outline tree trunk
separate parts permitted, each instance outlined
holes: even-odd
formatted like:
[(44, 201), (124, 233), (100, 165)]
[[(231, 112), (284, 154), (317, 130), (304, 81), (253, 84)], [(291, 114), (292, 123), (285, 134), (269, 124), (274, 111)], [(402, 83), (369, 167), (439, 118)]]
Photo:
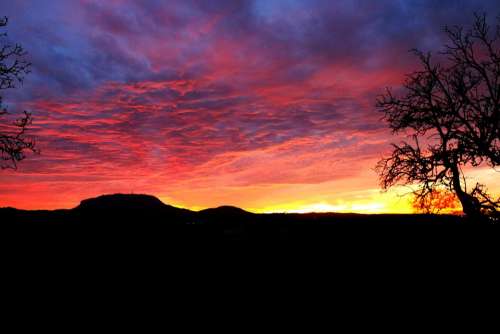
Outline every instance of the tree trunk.
[(465, 192), (462, 188), (460, 180), (460, 173), (457, 165), (452, 163), (451, 169), (452, 173), (452, 177), (453, 187), (456, 194), (461, 203), (465, 215), (470, 218), (481, 218), (481, 205), (478, 199), (471, 195)]

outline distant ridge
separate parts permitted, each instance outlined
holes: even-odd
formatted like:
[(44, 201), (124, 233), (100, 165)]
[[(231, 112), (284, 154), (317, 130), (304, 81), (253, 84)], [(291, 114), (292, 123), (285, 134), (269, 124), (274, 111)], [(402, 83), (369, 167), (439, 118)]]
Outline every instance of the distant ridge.
[[(68, 210), (40, 211), (31, 211), (8, 208), (0, 209), (0, 235), (8, 236), (9, 231), (19, 231), (23, 237), (26, 232), (33, 231), (32, 235), (38, 240), (41, 236), (54, 238), (67, 237), (68, 233), (78, 239), (101, 237), (133, 244), (154, 240), (159, 246), (168, 241), (191, 239), (269, 239), (273, 240), (284, 239), (320, 239), (343, 242), (346, 230), (359, 241), (360, 235), (367, 240), (373, 240), (375, 235), (389, 238), (392, 228), (408, 226), (420, 227), (453, 226), (468, 224), (466, 220), (458, 216), (408, 215), (368, 215), (325, 213), (295, 214), (255, 214), (233, 206), (223, 206), (196, 212), (167, 205), (154, 196), (137, 194), (112, 194), (84, 200), (75, 208)], [(417, 236), (415, 228), (399, 230), (405, 235)], [(421, 229), (420, 237), (426, 235), (425, 229)]]
[[(158, 210), (163, 211), (167, 210), (188, 212), (195, 213), (194, 211), (179, 208), (163, 203), (161, 200), (154, 196), (145, 194), (119, 194), (102, 195), (94, 198), (84, 199), (74, 210), (80, 210), (91, 211), (95, 210), (124, 211), (133, 211)], [(206, 216), (222, 216), (227, 217), (250, 216), (255, 214), (234, 206), (221, 206), (216, 208), (208, 208), (197, 212), (200, 214)]]
[(240, 208), (232, 206), (219, 206), (221, 207), (205, 209), (198, 212), (204, 214), (216, 214), (223, 213), (227, 215), (254, 215), (254, 213), (252, 213)]

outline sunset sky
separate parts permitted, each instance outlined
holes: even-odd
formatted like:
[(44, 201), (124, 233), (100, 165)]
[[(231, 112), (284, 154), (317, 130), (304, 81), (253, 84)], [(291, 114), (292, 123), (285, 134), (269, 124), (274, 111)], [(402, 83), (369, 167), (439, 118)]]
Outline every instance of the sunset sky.
[[(382, 194), (374, 168), (377, 161), (390, 151), (389, 143), (396, 141), (374, 107), (376, 96), (389, 86), (398, 89), (406, 74), (419, 67), (408, 49), (438, 51), (443, 44), (442, 26), (471, 23), (473, 11), (500, 14), (500, 1), (484, 0), (247, 0), (46, 0), (42, 1), (0, 0), (0, 16), (9, 16), (8, 34), (11, 40), (21, 43), (29, 53), (33, 71), (20, 89), (0, 92), (11, 112), (30, 110), (35, 118), (31, 132), (36, 138), (41, 155), (29, 155), (16, 171), (0, 170), (0, 205), (31, 209), (72, 208), (85, 198), (112, 193), (145, 193), (157, 196), (165, 203), (193, 209), (232, 204), (256, 212), (296, 211), (412, 212), (408, 199), (398, 195), (410, 192), (406, 187)], [(495, 194), (500, 192), (499, 173), (488, 168), (470, 171), (470, 176), (482, 179)]]

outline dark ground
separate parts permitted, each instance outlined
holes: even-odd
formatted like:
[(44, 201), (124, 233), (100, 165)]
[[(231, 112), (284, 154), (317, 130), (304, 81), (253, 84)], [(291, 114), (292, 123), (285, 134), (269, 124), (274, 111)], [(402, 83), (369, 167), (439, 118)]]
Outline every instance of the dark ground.
[(417, 239), (420, 234), (427, 235), (428, 230), (443, 236), (451, 235), (447, 231), (468, 235), (471, 228), (476, 229), (481, 225), (476, 222), (468, 222), (462, 217), (441, 215), (367, 215), (327, 213), (323, 214), (253, 214), (234, 207), (223, 207), (196, 212), (165, 205), (155, 197), (142, 195), (110, 195), (83, 201), (78, 207), (68, 210), (42, 211), (26, 211), (9, 208), (0, 209), (0, 227), (3, 237), (11, 235), (55, 238), (59, 236), (78, 238), (125, 240), (159, 241), (194, 240), (315, 240), (343, 242), (350, 239), (390, 239), (396, 233), (398, 237)]
[[(470, 287), (472, 295), (495, 301), (487, 281), (499, 282), (490, 272), (498, 269), (498, 226), (469, 223), (458, 217), (410, 215), (291, 214), (255, 215), (237, 208), (227, 207), (194, 212), (165, 205), (153, 197), (117, 195), (88, 200), (73, 210), (41, 211), (21, 211), (13, 209), (0, 209), (0, 244), (3, 276), (18, 285), (4, 283), (5, 290), (14, 294), (21, 305), (15, 312), (31, 307), (38, 312), (42, 309), (52, 312), (51, 324), (59, 322), (63, 313), (55, 311), (48, 301), (53, 301), (69, 314), (84, 314), (86, 319), (75, 321), (76, 326), (86, 323), (89, 310), (96, 311), (107, 319), (116, 311), (119, 315), (116, 322), (128, 324), (121, 309), (132, 310), (131, 319), (142, 310), (148, 317), (161, 315), (165, 320), (163, 305), (168, 305), (167, 315), (172, 308), (189, 317), (184, 324), (193, 322), (193, 309), (204, 314), (209, 310), (219, 313), (208, 317), (226, 324), (226, 317), (235, 317), (227, 310), (246, 316), (235, 327), (253, 320), (241, 305), (252, 305), (254, 313), (267, 307), (269, 317), (275, 317), (284, 306), (294, 308), (297, 316), (285, 308), (285, 315), (277, 318), (287, 323), (293, 318), (303, 317), (307, 310), (331, 322), (344, 317), (337, 309), (345, 310), (355, 317), (350, 323), (360, 322), (360, 312), (384, 312), (378, 318), (385, 324), (403, 318), (404, 325), (395, 324), (401, 329), (434, 315), (441, 319), (446, 306), (439, 299), (448, 301), (470, 314), (482, 301), (464, 305), (467, 293), (463, 287)], [(23, 291), (31, 297), (44, 294), (35, 305), (27, 298), (21, 298)], [(80, 303), (86, 309), (85, 313), (78, 313), (73, 305)], [(397, 311), (407, 316), (410, 312), (416, 319), (406, 320)], [(65, 297), (61, 300), (53, 297), (56, 290)], [(474, 275), (476, 281), (472, 283), (465, 275)], [(454, 321), (458, 313), (454, 313), (449, 321)], [(373, 324), (369, 317), (363, 319)]]

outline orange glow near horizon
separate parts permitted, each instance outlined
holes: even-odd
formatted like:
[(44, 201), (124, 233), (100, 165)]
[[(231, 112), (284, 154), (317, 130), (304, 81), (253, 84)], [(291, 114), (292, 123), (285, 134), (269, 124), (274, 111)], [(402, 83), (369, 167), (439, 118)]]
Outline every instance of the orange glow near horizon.
[[(116, 191), (107, 192), (98, 188), (80, 188), (80, 192), (74, 192), (74, 188), (51, 197), (46, 192), (42, 187), (38, 189), (28, 189), (28, 193), (35, 194), (32, 198), (16, 193), (9, 196), (2, 196), (0, 207), (13, 207), (30, 210), (45, 209), (62, 209), (76, 207), (81, 200), (105, 194), (122, 193), (149, 194), (157, 196), (163, 203), (196, 211), (224, 205), (233, 205), (254, 213), (307, 213), (311, 212), (322, 213), (332, 212), (341, 213), (376, 214), (410, 214), (416, 212), (412, 204), (412, 196), (409, 188), (403, 187), (397, 187), (387, 192), (383, 192), (376, 188), (351, 191), (349, 187), (339, 192), (340, 187), (345, 187), (346, 183), (334, 181), (315, 185), (306, 184), (290, 185), (286, 184), (227, 188), (219, 187), (217, 194), (210, 187), (188, 191), (181, 185), (179, 189), (172, 190), (171, 194), (161, 193), (156, 194), (146, 191), (136, 191), (122, 192), (123, 185), (116, 185)], [(472, 173), (483, 182), (489, 182), (494, 185), (497, 176), (494, 170), (485, 169), (481, 171)], [(441, 214), (457, 213), (457, 207), (449, 208), (442, 208)], [(498, 186), (489, 188), (497, 194), (500, 190)], [(373, 184), (373, 178), (365, 182)], [(36, 196), (37, 193), (44, 196)], [(54, 201), (48, 201), (52, 197)]]
[[(117, 180), (111, 182), (107, 180), (95, 179), (76, 181), (80, 176), (67, 175), (68, 180), (55, 178), (41, 182), (33, 182), (27, 188), (20, 180), (38, 179), (45, 176), (38, 174), (17, 173), (2, 185), (4, 189), (8, 186), (14, 191), (3, 193), (0, 199), (0, 207), (14, 207), (22, 209), (56, 209), (76, 207), (81, 200), (105, 194), (122, 193), (149, 194), (154, 195), (167, 204), (193, 210), (198, 210), (225, 205), (236, 206), (255, 213), (280, 213), (329, 212), (370, 214), (397, 213), (415, 213), (410, 194), (411, 189), (404, 187), (395, 188), (387, 192), (382, 192), (377, 186), (377, 176), (374, 171), (362, 167), (366, 165), (373, 165), (374, 161), (370, 158), (365, 161), (354, 160), (337, 168), (337, 176), (346, 173), (344, 177), (324, 182), (315, 182), (314, 178), (297, 179), (302, 183), (273, 183), (268, 180), (279, 180), (284, 172), (279, 165), (291, 163), (282, 147), (269, 149), (265, 152), (247, 152), (241, 156), (221, 157), (198, 170), (184, 171), (180, 168), (177, 174), (171, 175), (134, 176), (129, 173), (116, 175)], [(468, 174), (470, 178), (491, 185), (489, 188), (492, 193), (499, 193), (498, 172), (486, 168), (479, 170), (473, 170)], [(273, 159), (276, 169), (266, 170), (267, 158), (279, 151), (283, 156)], [(235, 166), (239, 167), (242, 159), (250, 165), (249, 157), (256, 157), (263, 154), (263, 159), (258, 159), (245, 169), (231, 169)], [(321, 160), (319, 164), (312, 166), (316, 176), (320, 176), (320, 169), (325, 161)], [(305, 164), (303, 173), (308, 174), (310, 166)], [(295, 150), (290, 153), (292, 158), (297, 151), (295, 146)], [(212, 174), (206, 174), (209, 169)], [(327, 167), (331, 167), (327, 160)], [(448, 213), (446, 209), (441, 213)]]

